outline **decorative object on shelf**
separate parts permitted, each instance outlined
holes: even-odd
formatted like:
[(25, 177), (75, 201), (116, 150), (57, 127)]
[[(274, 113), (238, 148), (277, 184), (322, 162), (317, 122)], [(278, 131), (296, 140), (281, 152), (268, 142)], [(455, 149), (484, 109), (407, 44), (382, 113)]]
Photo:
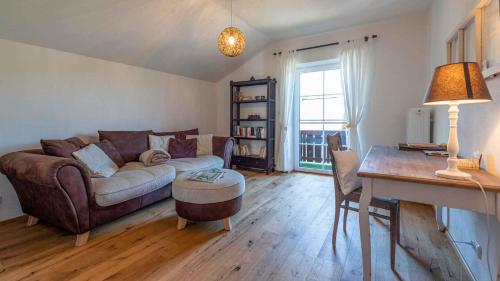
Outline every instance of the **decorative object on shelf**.
[(471, 178), (470, 174), (460, 171), (457, 166), (459, 161), (457, 157), (459, 150), (459, 145), (457, 133), (457, 126), (459, 109), (458, 104), (479, 103), (488, 102), (492, 100), (484, 78), (481, 72), (480, 66), (475, 62), (464, 62), (462, 63), (449, 64), (437, 67), (435, 70), (433, 78), (428, 90), (424, 101), (424, 105), (449, 105), (449, 137), (447, 149), (449, 154), (447, 162), (448, 166), (446, 170), (440, 170), (436, 171), (436, 175), (441, 177), (453, 179), (467, 179)]
[(258, 114), (252, 114), (248, 116), (248, 119), (251, 120), (257, 120), (261, 119), (260, 115)]
[(255, 81), (255, 77), (253, 76), (251, 76), (250, 81)]
[[(255, 79), (244, 81), (230, 81), (230, 88), (231, 105), (230, 110), (230, 120), (231, 136), (235, 138), (236, 143), (231, 163), (241, 168), (264, 171), (268, 173), (274, 170), (275, 164), (275, 134), (276, 106), (275, 102), (276, 96), (276, 80), (269, 77), (265, 79)], [(234, 99), (234, 92), (241, 92), (241, 87), (266, 86), (264, 95), (259, 95), (252, 97), (239, 96), (239, 99)], [(254, 105), (266, 110), (264, 117), (254, 113), (249, 113), (245, 110), (254, 109)], [(241, 122), (247, 122), (249, 121), (256, 121), (260, 123), (251, 123), (253, 126), (241, 126)], [(248, 147), (239, 146), (243, 143), (254, 148), (252, 155)], [(255, 102), (250, 109), (244, 102), (252, 103)], [(260, 126), (253, 125), (254, 124), (259, 124)]]
[(239, 99), (239, 101), (253, 101), (254, 99), (253, 97), (249, 96), (241, 96), (240, 94)]
[(226, 56), (230, 57), (234, 57), (238, 56), (243, 53), (246, 46), (246, 41), (243, 32), (237, 28), (232, 26), (232, 0), (231, 1), (231, 22), (230, 27), (225, 28), (220, 34), (218, 38), (218, 48), (220, 52)]

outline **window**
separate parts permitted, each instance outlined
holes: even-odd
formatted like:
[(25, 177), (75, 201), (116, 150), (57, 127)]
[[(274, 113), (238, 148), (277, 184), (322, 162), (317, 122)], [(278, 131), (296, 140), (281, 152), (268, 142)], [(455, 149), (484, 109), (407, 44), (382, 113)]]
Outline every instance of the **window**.
[(298, 68), (298, 74), (297, 81), (299, 85), (296, 99), (298, 106), (296, 111), (298, 116), (298, 143), (296, 150), (297, 159), (296, 168), (299, 170), (307, 170), (311, 169), (321, 171), (331, 171), (331, 164), (327, 150), (327, 140), (326, 136), (335, 132), (341, 132), (343, 143), (346, 139), (344, 127), (346, 123), (344, 105), (344, 96), (342, 92), (341, 76), (340, 71), (339, 64), (334, 63), (317, 66)]

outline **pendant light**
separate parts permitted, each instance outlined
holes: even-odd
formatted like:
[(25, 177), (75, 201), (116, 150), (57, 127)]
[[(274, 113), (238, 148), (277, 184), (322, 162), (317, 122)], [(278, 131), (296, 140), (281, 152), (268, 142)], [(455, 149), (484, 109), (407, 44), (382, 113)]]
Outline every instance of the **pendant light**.
[(237, 28), (232, 26), (232, 0), (231, 1), (231, 23), (230, 27), (225, 28), (220, 34), (218, 38), (218, 43), (217, 45), (220, 52), (226, 56), (231, 57), (235, 57), (243, 53), (245, 48), (246, 44), (245, 38), (243, 32)]

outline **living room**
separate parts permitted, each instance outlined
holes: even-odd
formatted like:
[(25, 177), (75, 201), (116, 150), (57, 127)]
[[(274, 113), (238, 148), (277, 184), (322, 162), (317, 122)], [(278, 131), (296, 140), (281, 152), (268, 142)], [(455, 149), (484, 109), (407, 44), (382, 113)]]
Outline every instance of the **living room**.
[(170, 280), (500, 280), (500, 228), (499, 129), (500, 16), (498, 0), (366, 0), (260, 1), (222, 0), (42, 1), (7, 1), (0, 3), (0, 231), (0, 280), (67, 280), (71, 279)]

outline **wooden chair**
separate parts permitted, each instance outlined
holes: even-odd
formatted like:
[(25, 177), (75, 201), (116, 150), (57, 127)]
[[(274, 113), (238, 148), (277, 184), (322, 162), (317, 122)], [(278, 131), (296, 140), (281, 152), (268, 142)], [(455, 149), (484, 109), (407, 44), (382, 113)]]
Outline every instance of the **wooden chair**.
[[(342, 192), (336, 170), (336, 164), (333, 155), (333, 151), (338, 151), (341, 147), (341, 140), (339, 132), (334, 134), (327, 136), (328, 150), (332, 164), (332, 168), (334, 183), (336, 189), (335, 196), (335, 215), (332, 242), (335, 251), (337, 232), (341, 208), (344, 209), (343, 226), (343, 231), (346, 232), (346, 228), (348, 211), (359, 211), (358, 209), (350, 206), (350, 202), (359, 203), (361, 195), (362, 187), (358, 188), (346, 196)], [(396, 242), (400, 244), (400, 200), (384, 198), (373, 198), (370, 204), (373, 207), (389, 211), (389, 216), (384, 215), (373, 212), (369, 212), (371, 216), (389, 220), (390, 224), (390, 237), (391, 241), (390, 245), (391, 253), (391, 269), (395, 270), (395, 252)]]

